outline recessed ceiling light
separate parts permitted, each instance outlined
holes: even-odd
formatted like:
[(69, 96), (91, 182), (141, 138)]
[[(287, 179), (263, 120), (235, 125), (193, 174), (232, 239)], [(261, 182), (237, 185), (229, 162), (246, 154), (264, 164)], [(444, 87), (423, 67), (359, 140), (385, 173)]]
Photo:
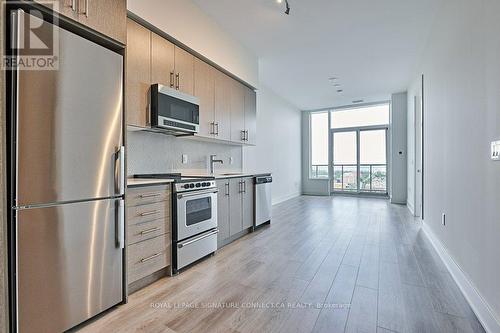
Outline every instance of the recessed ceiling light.
[(342, 85), (338, 83), (336, 83), (335, 82), (334, 87), (339, 87)]
[(352, 103), (355, 104), (363, 103), (365, 101), (362, 99), (358, 99), (360, 100), (353, 100)]
[(338, 93), (343, 93), (343, 90), (342, 89), (338, 89), (337, 92)]
[(335, 82), (339, 79), (336, 77), (331, 77), (327, 79), (331, 82)]
[(281, 4), (282, 2), (282, 0), (276, 0), (277, 3)]

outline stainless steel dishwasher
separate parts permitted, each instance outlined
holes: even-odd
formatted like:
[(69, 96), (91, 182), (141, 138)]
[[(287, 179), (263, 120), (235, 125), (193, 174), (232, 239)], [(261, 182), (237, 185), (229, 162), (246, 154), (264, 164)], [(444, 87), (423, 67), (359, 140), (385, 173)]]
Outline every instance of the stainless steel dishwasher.
[(263, 176), (257, 176), (255, 179), (255, 215), (254, 228), (259, 226), (265, 223), (270, 223), (271, 219), (272, 211), (272, 175), (265, 175)]

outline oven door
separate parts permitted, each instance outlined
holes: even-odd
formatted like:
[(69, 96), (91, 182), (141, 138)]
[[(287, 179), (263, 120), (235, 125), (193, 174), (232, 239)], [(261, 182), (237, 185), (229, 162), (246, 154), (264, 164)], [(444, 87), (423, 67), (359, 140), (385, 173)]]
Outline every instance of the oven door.
[(217, 189), (183, 193), (177, 194), (177, 240), (180, 241), (190, 237), (217, 227)]

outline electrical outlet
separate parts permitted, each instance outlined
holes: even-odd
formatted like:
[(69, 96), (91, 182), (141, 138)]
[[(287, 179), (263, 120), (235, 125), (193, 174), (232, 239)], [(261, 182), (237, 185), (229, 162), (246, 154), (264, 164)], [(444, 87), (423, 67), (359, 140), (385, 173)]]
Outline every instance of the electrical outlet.
[(229, 159), (229, 163), (231, 166), (234, 162), (234, 161), (233, 157), (230, 157)]
[(188, 156), (186, 154), (182, 154), (182, 164), (187, 164), (188, 162)]
[(444, 213), (442, 213), (442, 225), (445, 226), (446, 226), (446, 214)]

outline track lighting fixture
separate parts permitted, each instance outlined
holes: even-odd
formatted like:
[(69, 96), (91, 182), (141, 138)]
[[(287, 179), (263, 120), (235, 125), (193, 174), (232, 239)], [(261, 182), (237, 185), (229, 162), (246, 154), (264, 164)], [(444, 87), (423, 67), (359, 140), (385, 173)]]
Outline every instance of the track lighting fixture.
[[(288, 1), (289, 0), (284, 0), (285, 2), (285, 8), (286, 6), (285, 14), (289, 15), (290, 11), (290, 7)], [(275, 1), (280, 4), (284, 1), (282, 0), (277, 0)]]
[(289, 15), (290, 11), (290, 7), (288, 1), (289, 0), (285, 0), (285, 5), (286, 7), (285, 14)]

